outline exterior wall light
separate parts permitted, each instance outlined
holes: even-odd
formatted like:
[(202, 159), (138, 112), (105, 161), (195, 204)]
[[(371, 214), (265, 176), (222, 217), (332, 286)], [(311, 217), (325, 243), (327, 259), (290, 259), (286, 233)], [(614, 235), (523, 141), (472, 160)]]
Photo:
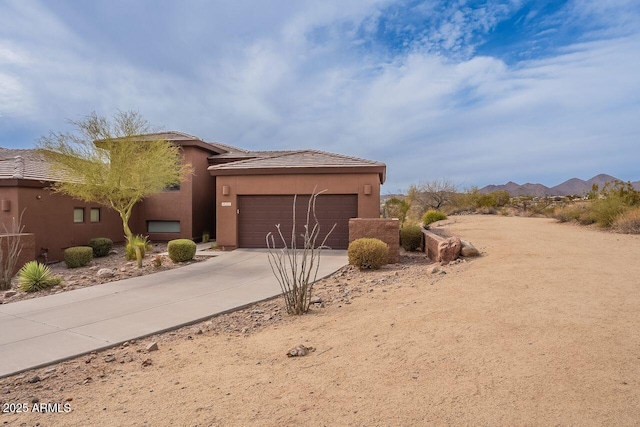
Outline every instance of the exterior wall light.
[(367, 195), (371, 195), (372, 193), (372, 186), (369, 184), (365, 184), (364, 187), (364, 194)]
[(230, 187), (227, 185), (223, 185), (222, 188), (222, 193), (224, 196), (228, 196), (230, 193)]

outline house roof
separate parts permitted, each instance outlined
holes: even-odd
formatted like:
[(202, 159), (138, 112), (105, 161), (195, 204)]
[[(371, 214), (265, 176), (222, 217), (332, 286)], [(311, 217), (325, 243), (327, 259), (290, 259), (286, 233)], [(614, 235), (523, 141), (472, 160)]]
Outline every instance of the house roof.
[(44, 156), (34, 149), (14, 149), (0, 148), (0, 179), (22, 179), (42, 181), (57, 181), (61, 179), (61, 176), (52, 171)]
[(248, 152), (247, 156), (253, 157), (245, 160), (234, 161), (227, 163), (209, 166), (208, 170), (213, 175), (267, 174), (318, 173), (360, 173), (364, 171), (377, 172), (380, 176), (380, 182), (384, 183), (386, 176), (386, 167), (384, 163), (348, 156), (316, 150), (297, 150), (293, 151), (266, 151)]
[(164, 132), (159, 132), (133, 136), (126, 138), (117, 138), (115, 139), (132, 139), (138, 141), (145, 141), (162, 140), (169, 141), (182, 146), (194, 146), (205, 150), (213, 154), (220, 154), (228, 152), (228, 148), (232, 148), (223, 144), (215, 143), (209, 143), (204, 141), (198, 137), (181, 132), (173, 131), (166, 131)]

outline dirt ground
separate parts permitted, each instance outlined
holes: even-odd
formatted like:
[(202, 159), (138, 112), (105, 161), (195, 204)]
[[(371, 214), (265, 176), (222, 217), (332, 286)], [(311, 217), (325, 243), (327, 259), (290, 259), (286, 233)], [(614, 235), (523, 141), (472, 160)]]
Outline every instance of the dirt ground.
[[(0, 380), (1, 409), (27, 408), (29, 412), (2, 414), (0, 423), (14, 426), (103, 426), (368, 425), (638, 425), (640, 410), (640, 236), (619, 235), (542, 219), (477, 215), (456, 217), (446, 222), (445, 230), (472, 242), (484, 254), (480, 258), (443, 267), (436, 273), (421, 255), (403, 256), (402, 262), (375, 272), (360, 272), (347, 267), (318, 285), (317, 294), (321, 300), (308, 315), (295, 318), (283, 314), (282, 301), (277, 299), (177, 331), (125, 344), (120, 347)], [(286, 357), (287, 351), (300, 343), (316, 349), (305, 357)], [(146, 351), (150, 342), (157, 342), (158, 351)], [(49, 413), (33, 413), (33, 408), (50, 409)]]

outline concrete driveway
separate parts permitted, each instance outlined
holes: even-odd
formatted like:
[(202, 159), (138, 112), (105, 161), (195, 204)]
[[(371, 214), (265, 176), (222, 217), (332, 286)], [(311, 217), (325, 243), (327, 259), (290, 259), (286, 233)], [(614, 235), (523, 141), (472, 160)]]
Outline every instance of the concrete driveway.
[[(60, 361), (93, 351), (117, 345), (123, 342), (190, 324), (278, 295), (280, 288), (269, 266), (266, 249), (238, 249), (195, 264), (155, 274), (128, 279), (0, 306), (0, 377)], [(323, 251), (317, 279), (329, 275), (347, 263), (346, 251)]]

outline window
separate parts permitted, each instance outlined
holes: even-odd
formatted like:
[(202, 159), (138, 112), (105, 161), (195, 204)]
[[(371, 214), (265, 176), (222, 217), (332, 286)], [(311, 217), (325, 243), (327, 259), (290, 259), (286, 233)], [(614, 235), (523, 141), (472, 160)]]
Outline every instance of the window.
[(74, 215), (73, 220), (74, 218), (74, 223), (84, 223), (84, 208), (74, 208)]
[(180, 233), (180, 221), (147, 221), (147, 232), (152, 233)]
[(100, 222), (101, 218), (101, 212), (100, 208), (91, 208), (90, 213), (90, 222), (95, 223), (96, 223)]

